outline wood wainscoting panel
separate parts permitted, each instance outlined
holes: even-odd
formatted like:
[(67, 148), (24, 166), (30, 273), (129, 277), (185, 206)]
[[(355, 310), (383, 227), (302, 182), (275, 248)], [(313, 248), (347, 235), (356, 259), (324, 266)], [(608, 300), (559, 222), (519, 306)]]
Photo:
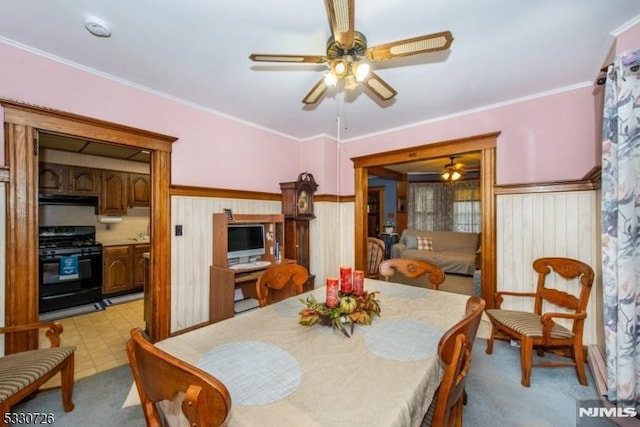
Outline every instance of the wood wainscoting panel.
[[(578, 191), (535, 194), (513, 194), (497, 196), (497, 279), (496, 288), (500, 291), (506, 290), (524, 292), (534, 292), (536, 284), (536, 274), (532, 267), (533, 260), (542, 257), (567, 257), (580, 260), (590, 265), (596, 274), (596, 278), (601, 276), (598, 261), (598, 235), (597, 199), (595, 191)], [(588, 306), (584, 334), (584, 345), (597, 343), (597, 322), (596, 303), (598, 299), (595, 293), (597, 288), (594, 283)], [(533, 302), (530, 297), (516, 299), (505, 297), (504, 308), (520, 310), (533, 310)], [(567, 286), (566, 282), (558, 281), (553, 285), (575, 293), (575, 288)]]
[[(282, 203), (273, 201), (217, 198), (197, 196), (171, 195), (171, 333), (173, 334), (195, 325), (208, 322), (209, 318), (209, 273), (213, 257), (212, 250), (213, 246), (212, 233), (213, 213), (222, 213), (224, 209), (231, 209), (234, 214), (280, 214)], [(182, 235), (177, 237), (175, 231), (177, 225), (182, 225)]]

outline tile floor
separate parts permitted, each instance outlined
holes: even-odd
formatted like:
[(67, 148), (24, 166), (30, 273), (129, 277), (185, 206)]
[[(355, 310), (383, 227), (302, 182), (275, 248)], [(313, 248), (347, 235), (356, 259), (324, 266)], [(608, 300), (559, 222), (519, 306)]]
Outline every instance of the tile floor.
[[(128, 363), (125, 347), (131, 329), (135, 327), (144, 327), (143, 314), (143, 299), (131, 302), (109, 306), (105, 310), (69, 318), (57, 320), (62, 324), (64, 329), (61, 337), (62, 345), (72, 345), (76, 347), (75, 356), (75, 376), (76, 380)], [(40, 337), (41, 346), (49, 346), (48, 340), (43, 333)], [(52, 386), (59, 384), (59, 376), (55, 376), (47, 385)]]

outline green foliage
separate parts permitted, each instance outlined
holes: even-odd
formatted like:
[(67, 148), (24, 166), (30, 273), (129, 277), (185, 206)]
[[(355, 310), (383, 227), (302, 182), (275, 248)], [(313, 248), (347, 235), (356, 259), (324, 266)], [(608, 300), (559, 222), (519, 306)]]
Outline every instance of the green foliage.
[[(299, 312), (300, 317), (299, 322), (301, 325), (310, 326), (318, 323), (326, 326), (330, 326), (342, 332), (345, 336), (350, 337), (356, 323), (370, 325), (374, 316), (380, 316), (381, 310), (379, 300), (375, 297), (380, 293), (376, 291), (372, 292), (364, 291), (361, 296), (355, 296), (339, 294), (339, 299), (341, 302), (344, 298), (351, 297), (356, 299), (356, 308), (350, 314), (340, 308), (346, 304), (340, 304), (336, 307), (327, 307), (325, 303), (317, 301), (312, 294), (305, 299), (299, 299), (306, 307)], [(350, 325), (350, 333), (345, 328), (345, 324)]]

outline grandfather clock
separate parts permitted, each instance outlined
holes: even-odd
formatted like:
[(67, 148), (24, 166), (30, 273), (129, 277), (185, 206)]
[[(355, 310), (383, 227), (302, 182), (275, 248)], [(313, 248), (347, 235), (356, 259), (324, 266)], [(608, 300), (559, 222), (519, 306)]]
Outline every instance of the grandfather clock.
[[(280, 187), (282, 192), (282, 212), (285, 216), (284, 232), (285, 236), (284, 257), (288, 259), (292, 259), (309, 270), (310, 264), (309, 221), (315, 218), (314, 211), (314, 203), (313, 196), (318, 186), (311, 174), (304, 172), (298, 176), (296, 181), (280, 183)], [(315, 276), (310, 274), (309, 279), (305, 285), (305, 291), (313, 289), (314, 285)]]

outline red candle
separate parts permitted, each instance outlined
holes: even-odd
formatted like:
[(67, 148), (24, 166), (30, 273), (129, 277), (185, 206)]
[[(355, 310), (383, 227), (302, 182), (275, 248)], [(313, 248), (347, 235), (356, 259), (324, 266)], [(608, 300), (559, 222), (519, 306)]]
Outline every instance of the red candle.
[(358, 296), (362, 295), (362, 294), (364, 290), (364, 271), (360, 270), (355, 270), (353, 276), (353, 291), (354, 295)]
[(353, 292), (352, 281), (352, 268), (347, 266), (341, 266), (340, 269), (340, 291), (344, 294), (350, 294)]
[(339, 298), (338, 293), (339, 287), (338, 282), (339, 278), (326, 278), (326, 300), (325, 304), (329, 307), (337, 307), (339, 304)]

